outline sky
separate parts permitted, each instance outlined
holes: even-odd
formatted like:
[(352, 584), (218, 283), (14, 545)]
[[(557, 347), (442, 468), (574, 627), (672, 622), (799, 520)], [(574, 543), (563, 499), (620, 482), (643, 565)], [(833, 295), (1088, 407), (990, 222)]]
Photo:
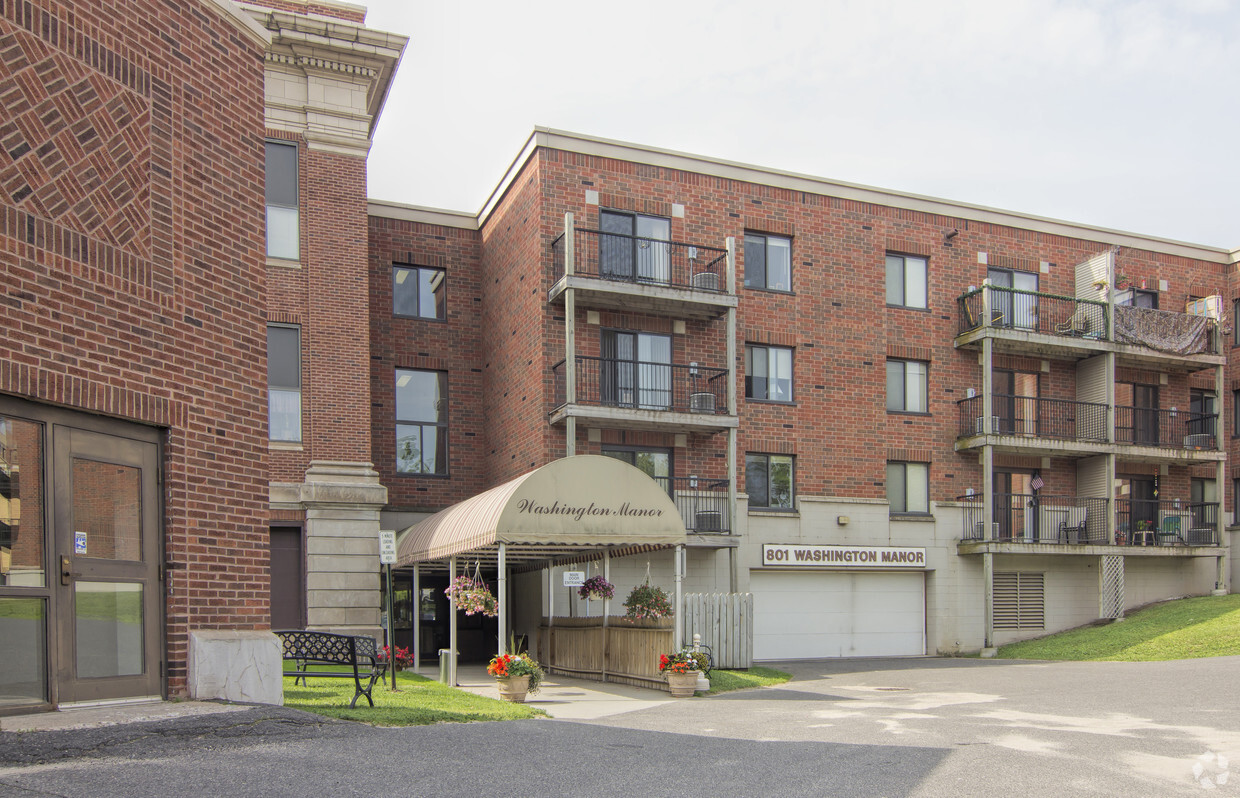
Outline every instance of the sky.
[(377, 130), (368, 166), (371, 198), (476, 213), (536, 125), (833, 179), (1217, 247), (1240, 248), (1240, 92), (1240, 3), (1229, 0), (1133, 0), (854, 0), (711, 2), (692, 0), (613, 3), (467, 0), (358, 0), (369, 7), (367, 26), (403, 34), (410, 39)]

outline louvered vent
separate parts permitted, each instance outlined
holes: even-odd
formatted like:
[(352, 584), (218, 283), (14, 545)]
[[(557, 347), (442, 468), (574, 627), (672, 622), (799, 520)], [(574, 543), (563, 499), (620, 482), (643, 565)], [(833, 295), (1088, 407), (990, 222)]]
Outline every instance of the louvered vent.
[(1027, 572), (995, 572), (994, 577), (994, 628), (998, 630), (1044, 629), (1045, 604), (1044, 599), (1044, 574)]

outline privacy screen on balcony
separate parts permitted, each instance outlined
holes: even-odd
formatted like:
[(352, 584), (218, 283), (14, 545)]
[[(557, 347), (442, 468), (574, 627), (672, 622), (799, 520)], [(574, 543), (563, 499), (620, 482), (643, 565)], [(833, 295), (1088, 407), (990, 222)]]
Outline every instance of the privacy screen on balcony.
[(1128, 306), (1115, 306), (1115, 338), (1122, 342), (1141, 345), (1172, 354), (1187, 355), (1209, 352), (1209, 319), (1205, 317), (1154, 309)]

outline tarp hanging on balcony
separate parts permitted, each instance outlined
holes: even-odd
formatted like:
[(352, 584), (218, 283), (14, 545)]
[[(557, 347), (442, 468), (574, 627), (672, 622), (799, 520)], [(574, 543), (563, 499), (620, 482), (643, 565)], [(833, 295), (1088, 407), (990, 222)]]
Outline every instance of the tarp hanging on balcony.
[(1165, 352), (1182, 355), (1198, 354), (1209, 351), (1209, 319), (1205, 317), (1154, 309), (1128, 306), (1115, 306), (1115, 327), (1116, 341), (1142, 345)]
[(524, 546), (577, 547), (671, 546), (687, 542), (684, 522), (668, 493), (642, 471), (615, 458), (593, 455), (582, 455), (560, 459), (452, 506), (408, 528), (401, 534), (398, 550), (398, 566), (461, 555), (503, 543)]

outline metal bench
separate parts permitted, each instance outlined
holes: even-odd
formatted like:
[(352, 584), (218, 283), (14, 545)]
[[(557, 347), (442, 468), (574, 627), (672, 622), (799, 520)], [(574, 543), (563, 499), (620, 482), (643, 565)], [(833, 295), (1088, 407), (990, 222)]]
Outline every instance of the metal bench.
[[(355, 636), (324, 632), (300, 630), (285, 630), (273, 632), (281, 639), (283, 659), (295, 661), (294, 670), (285, 670), (282, 675), (295, 677), (295, 685), (299, 680), (304, 686), (307, 677), (350, 678), (354, 679), (356, 691), (348, 707), (354, 708), (359, 697), (365, 696), (373, 708), (374, 704), (371, 692), (374, 684), (381, 676), (377, 645), (373, 637), (361, 635)], [(312, 664), (346, 665), (351, 667), (351, 671), (330, 671), (308, 670)], [(362, 672), (369, 667), (369, 674)]]

